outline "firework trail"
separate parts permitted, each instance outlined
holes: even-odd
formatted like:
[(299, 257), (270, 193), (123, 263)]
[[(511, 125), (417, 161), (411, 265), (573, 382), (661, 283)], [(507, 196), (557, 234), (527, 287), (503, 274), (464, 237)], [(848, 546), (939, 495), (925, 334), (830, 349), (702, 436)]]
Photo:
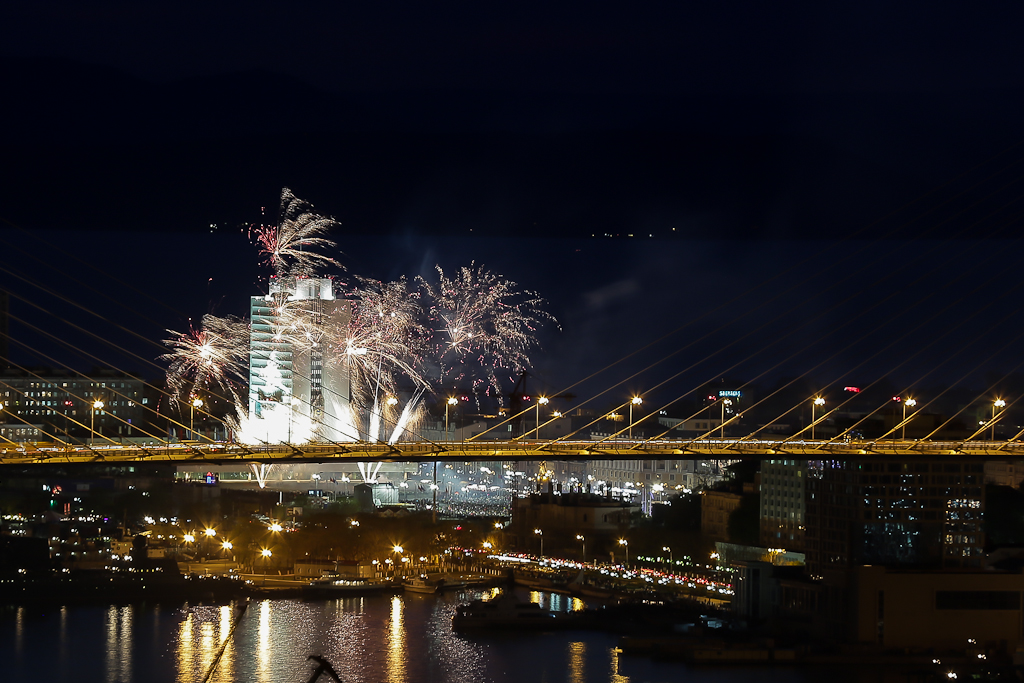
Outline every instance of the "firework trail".
[(361, 405), (370, 406), (380, 400), (380, 394), (395, 394), (403, 376), (417, 387), (429, 386), (429, 382), (421, 368), (426, 345), (427, 331), (420, 321), (422, 313), (417, 292), (410, 292), (406, 279), (385, 283), (358, 277), (359, 284), (350, 291), (351, 318), (343, 330), (332, 330), (333, 350), (345, 362), (353, 389), (353, 395)]
[(426, 389), (425, 386), (417, 390), (411, 399), (404, 407), (392, 433), (391, 437), (387, 441), (388, 445), (392, 445), (400, 440), (407, 430), (414, 426), (421, 416), (421, 399)]
[(276, 226), (259, 226), (256, 230), (256, 241), (265, 262), (272, 267), (278, 277), (289, 276), (313, 276), (319, 267), (339, 264), (332, 258), (315, 250), (337, 247), (335, 243), (324, 237), (330, 228), (340, 225), (335, 219), (313, 213), (311, 204), (296, 197), (287, 187), (281, 191), (280, 223)]
[(162, 342), (174, 350), (158, 358), (170, 362), (167, 374), (167, 381), (171, 394), (171, 401), (175, 403), (189, 396), (199, 388), (208, 389), (212, 383), (230, 392), (236, 404), (240, 401), (234, 385), (235, 381), (246, 381), (248, 372), (249, 338), (249, 327), (246, 321), (234, 316), (229, 316), (222, 318), (207, 314), (203, 318), (199, 329), (191, 328), (186, 334), (168, 330), (173, 337)]
[(427, 300), (427, 324), (433, 331), (431, 342), (443, 383), (470, 382), (479, 407), (480, 393), (492, 394), (503, 404), (503, 397), (497, 372), (506, 370), (516, 372), (531, 365), (527, 352), (538, 345), (535, 334), (539, 326), (548, 322), (557, 325), (557, 321), (541, 307), (547, 302), (533, 291), (517, 291), (516, 284), (474, 263), (460, 269), (455, 277), (447, 277), (441, 267), (437, 265), (438, 281), (434, 283), (418, 278)]

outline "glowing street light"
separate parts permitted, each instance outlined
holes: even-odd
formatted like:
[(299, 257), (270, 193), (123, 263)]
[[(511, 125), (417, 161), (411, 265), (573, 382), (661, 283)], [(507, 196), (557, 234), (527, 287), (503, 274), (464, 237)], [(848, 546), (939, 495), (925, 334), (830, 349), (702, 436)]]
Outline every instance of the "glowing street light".
[(221, 545), (223, 546), (222, 547), (225, 551), (229, 551), (233, 549), (233, 544), (229, 541), (224, 541)]
[(96, 399), (92, 405), (92, 413), (90, 429), (91, 434), (90, 437), (95, 444), (95, 428), (94, 430), (96, 412), (103, 409), (105, 404), (102, 400)]
[(544, 556), (543, 547), (543, 531), (540, 529), (534, 529), (534, 533), (540, 537), (540, 554), (541, 560)]
[(389, 396), (385, 401), (386, 405), (390, 406), (394, 406), (398, 404), (398, 400), (397, 398), (393, 396)]
[(212, 528), (206, 528), (204, 532), (207, 537), (211, 537), (216, 536), (216, 530)]
[(541, 406), (549, 404), (549, 398), (542, 396), (537, 399), (536, 410), (536, 432), (535, 439), (539, 440), (540, 436), (539, 427), (540, 429), (539, 420), (539, 414)]
[(726, 407), (732, 404), (732, 400), (728, 398), (724, 398), (721, 402), (721, 417), (720, 434), (720, 438), (724, 439), (724, 431), (725, 419)]
[(638, 396), (634, 396), (631, 400), (629, 406), (630, 411), (629, 416), (630, 422), (629, 427), (628, 438), (632, 440), (633, 413), (633, 407), (643, 404), (643, 399)]
[(903, 404), (903, 423), (901, 435), (901, 439), (905, 440), (906, 416), (908, 406), (913, 408), (917, 405), (917, 401), (912, 398), (908, 398)]
[(458, 399), (455, 397), (448, 397), (445, 408), (445, 440), (450, 441), (448, 434), (449, 428), (449, 407), (458, 405)]
[(187, 533), (183, 535), (183, 541), (190, 544), (191, 542), (192, 544), (195, 540), (195, 536), (191, 533)]
[(268, 526), (268, 530), (272, 532), (280, 532), (284, 529), (281, 524), (277, 522), (275, 522)]
[(267, 567), (269, 559), (272, 555), (272, 550), (265, 548), (261, 550), (261, 555), (263, 559), (264, 563), (264, 571), (263, 584), (265, 585), (266, 578), (267, 574)]
[(576, 539), (581, 541), (582, 547), (582, 563), (585, 563), (585, 539), (584, 535), (576, 534)]
[(825, 404), (825, 399), (819, 396), (815, 397), (812, 403), (812, 414), (811, 435), (811, 439), (814, 440), (815, 438), (816, 414), (816, 408)]
[(200, 397), (195, 397), (191, 403), (190, 410), (190, 438), (195, 441), (194, 422), (194, 415), (195, 409), (200, 408), (205, 404)]
[(1001, 409), (1006, 406), (1006, 401), (1000, 398), (993, 402), (993, 414), (991, 432), (991, 440), (994, 441), (995, 439), (994, 433), (996, 417), (996, 409)]
[(623, 546), (625, 550), (626, 559), (625, 566), (629, 566), (628, 539), (619, 539), (618, 541), (619, 545)]

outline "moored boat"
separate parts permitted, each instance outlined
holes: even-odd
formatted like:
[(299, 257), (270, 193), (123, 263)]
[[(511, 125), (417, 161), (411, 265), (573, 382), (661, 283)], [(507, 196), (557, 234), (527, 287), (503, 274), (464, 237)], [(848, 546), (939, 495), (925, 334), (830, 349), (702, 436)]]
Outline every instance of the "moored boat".
[(458, 607), (452, 621), (453, 629), (463, 631), (520, 628), (544, 630), (562, 628), (572, 625), (576, 621), (570, 614), (545, 610), (535, 603), (518, 601), (511, 593), (504, 593), (497, 597), (489, 600), (477, 600)]
[(440, 589), (441, 585), (441, 581), (432, 580), (423, 576), (407, 579), (402, 585), (404, 592), (432, 594), (437, 593)]
[(309, 582), (303, 589), (304, 593), (323, 597), (346, 596), (358, 596), (385, 592), (393, 590), (397, 587), (393, 582), (370, 579), (353, 579), (330, 577)]

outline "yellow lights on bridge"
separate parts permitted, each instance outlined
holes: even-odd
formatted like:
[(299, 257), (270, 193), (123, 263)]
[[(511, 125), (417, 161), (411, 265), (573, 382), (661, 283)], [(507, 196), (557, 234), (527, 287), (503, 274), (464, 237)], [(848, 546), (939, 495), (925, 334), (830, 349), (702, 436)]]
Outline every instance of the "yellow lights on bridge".
[(538, 404), (541, 405), (546, 405), (551, 401), (546, 397), (542, 396), (538, 398)]
[(103, 409), (105, 405), (103, 401), (98, 399), (94, 401), (93, 406), (94, 410), (101, 410)]
[(631, 400), (631, 404), (634, 405), (639, 405), (643, 403), (643, 399), (642, 398), (638, 396), (634, 396)]
[(204, 533), (207, 537), (211, 537), (216, 536), (217, 533), (215, 529), (211, 528), (206, 528)]

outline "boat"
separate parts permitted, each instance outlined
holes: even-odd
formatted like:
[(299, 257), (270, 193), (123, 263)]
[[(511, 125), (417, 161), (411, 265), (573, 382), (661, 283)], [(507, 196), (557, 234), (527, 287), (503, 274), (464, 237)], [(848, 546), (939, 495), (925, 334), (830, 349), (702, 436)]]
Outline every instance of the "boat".
[(570, 594), (579, 597), (585, 597), (606, 600), (613, 598), (616, 594), (614, 589), (608, 585), (602, 586), (591, 583), (585, 575), (585, 571), (582, 568), (576, 578), (567, 585)]
[(393, 582), (369, 579), (329, 577), (309, 582), (303, 589), (304, 593), (321, 597), (360, 596), (386, 592), (397, 588)]
[(462, 575), (452, 578), (447, 578), (443, 579), (440, 586), (442, 591), (455, 590), (480, 589), (497, 586), (505, 582), (504, 580), (499, 577), (480, 575)]
[(430, 594), (437, 593), (440, 589), (441, 585), (441, 581), (432, 580), (424, 576), (419, 576), (407, 580), (403, 582), (402, 587), (405, 592)]
[(563, 628), (576, 623), (574, 616), (567, 613), (554, 612), (541, 608), (537, 603), (521, 602), (512, 593), (504, 593), (490, 600), (478, 600), (459, 606), (452, 620), (453, 629), (461, 631), (511, 629), (518, 629), (522, 628), (544, 630)]

